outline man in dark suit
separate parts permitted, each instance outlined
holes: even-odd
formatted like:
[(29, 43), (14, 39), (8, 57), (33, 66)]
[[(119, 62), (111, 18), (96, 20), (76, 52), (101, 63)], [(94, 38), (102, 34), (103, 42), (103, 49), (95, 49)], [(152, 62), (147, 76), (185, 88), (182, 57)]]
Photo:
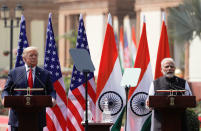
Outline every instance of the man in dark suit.
[[(37, 66), (38, 60), (38, 52), (36, 47), (29, 47), (24, 49), (23, 54), (23, 59), (25, 63), (25, 65), (20, 67), (15, 68), (9, 72), (7, 81), (4, 89), (2, 93), (2, 102), (4, 105), (4, 97), (7, 96), (12, 95), (16, 96), (25, 95), (28, 93), (25, 91), (14, 91), (14, 88), (28, 88), (26, 87), (35, 88), (44, 88), (44, 90), (42, 91), (33, 91), (32, 90), (31, 95), (51, 95), (52, 97), (53, 107), (56, 103), (56, 93), (54, 89), (51, 81), (51, 77), (49, 72)], [(18, 117), (16, 112), (14, 109), (10, 109), (9, 116), (9, 120), (8, 124), (11, 125), (11, 131), (18, 131)], [(39, 131), (42, 131), (44, 126), (46, 126), (46, 112), (45, 107), (39, 114)]]

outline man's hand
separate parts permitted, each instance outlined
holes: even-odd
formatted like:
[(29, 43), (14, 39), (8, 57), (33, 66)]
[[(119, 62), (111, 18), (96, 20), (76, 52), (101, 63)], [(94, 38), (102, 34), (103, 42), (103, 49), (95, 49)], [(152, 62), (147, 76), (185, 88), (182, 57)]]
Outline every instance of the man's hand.
[(146, 100), (146, 106), (149, 107), (149, 100)]
[(52, 99), (52, 106), (53, 108), (56, 104), (56, 101), (53, 97)]
[(2, 100), (2, 105), (4, 105), (4, 97)]

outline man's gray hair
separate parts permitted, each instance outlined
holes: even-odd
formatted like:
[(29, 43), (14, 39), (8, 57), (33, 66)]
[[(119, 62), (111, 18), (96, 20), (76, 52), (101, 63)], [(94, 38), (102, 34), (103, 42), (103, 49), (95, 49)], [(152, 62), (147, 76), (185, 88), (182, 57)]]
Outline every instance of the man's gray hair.
[(24, 58), (27, 54), (29, 52), (34, 50), (35, 51), (38, 53), (38, 50), (37, 52), (38, 48), (36, 47), (31, 46), (26, 48), (23, 50), (22, 58), (23, 57)]
[(175, 61), (171, 58), (164, 58), (161, 62), (161, 68), (166, 61), (171, 61), (174, 65), (175, 67)]

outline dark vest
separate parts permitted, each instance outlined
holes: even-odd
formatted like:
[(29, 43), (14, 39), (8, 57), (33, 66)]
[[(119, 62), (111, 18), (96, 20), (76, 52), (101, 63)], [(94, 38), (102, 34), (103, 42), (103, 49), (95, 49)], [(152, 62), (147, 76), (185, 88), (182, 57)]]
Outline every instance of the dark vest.
[[(185, 89), (185, 85), (186, 81), (185, 80), (175, 76), (172, 78), (168, 78), (164, 76), (162, 77), (161, 77), (155, 80), (154, 83), (154, 88), (155, 92), (157, 90), (183, 90)], [(171, 93), (165, 92), (161, 92), (159, 93), (155, 93), (155, 95), (168, 95)], [(174, 95), (182, 95), (182, 93), (174, 93)]]

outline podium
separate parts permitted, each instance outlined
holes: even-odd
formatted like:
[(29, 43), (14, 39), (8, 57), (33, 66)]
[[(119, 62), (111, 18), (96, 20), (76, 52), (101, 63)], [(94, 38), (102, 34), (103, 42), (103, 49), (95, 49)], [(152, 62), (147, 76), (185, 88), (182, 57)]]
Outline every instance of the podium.
[[(110, 131), (110, 127), (114, 124), (112, 123), (103, 123), (99, 122), (101, 123), (88, 123), (88, 131)], [(86, 124), (84, 123), (81, 124), (85, 127)]]
[(19, 131), (38, 131), (38, 123), (39, 117), (38, 113), (43, 109), (46, 107), (51, 107), (52, 105), (52, 100), (51, 96), (37, 95), (33, 96), (5, 96), (4, 105), (4, 107), (7, 107), (15, 109), (15, 110), (18, 114), (19, 127), (18, 125), (18, 127)]
[(182, 119), (185, 112), (185, 109), (188, 107), (195, 107), (196, 105), (196, 103), (195, 96), (149, 96), (149, 107), (154, 108), (154, 109), (162, 114), (162, 121), (161, 119), (162, 127), (162, 131), (182, 131)]

